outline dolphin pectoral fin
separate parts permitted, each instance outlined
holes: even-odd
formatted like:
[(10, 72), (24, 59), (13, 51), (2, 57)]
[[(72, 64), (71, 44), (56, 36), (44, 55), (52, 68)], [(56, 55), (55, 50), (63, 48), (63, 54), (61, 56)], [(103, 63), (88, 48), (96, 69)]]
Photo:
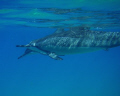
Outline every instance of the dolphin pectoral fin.
[(53, 59), (58, 60), (64, 60), (61, 58), (53, 52), (50, 52), (41, 48), (37, 46), (36, 47), (39, 51), (40, 49), (42, 53), (40, 54), (47, 55)]
[(63, 60), (63, 59), (59, 57), (59, 56), (54, 53), (50, 53), (47, 55), (53, 59), (58, 60)]

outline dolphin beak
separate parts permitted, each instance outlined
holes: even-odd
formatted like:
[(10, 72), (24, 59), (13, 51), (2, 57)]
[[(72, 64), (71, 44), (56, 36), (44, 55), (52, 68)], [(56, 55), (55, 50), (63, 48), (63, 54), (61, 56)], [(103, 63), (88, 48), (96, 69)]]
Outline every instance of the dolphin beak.
[(16, 45), (16, 47), (32, 47), (28, 44), (26, 45)]

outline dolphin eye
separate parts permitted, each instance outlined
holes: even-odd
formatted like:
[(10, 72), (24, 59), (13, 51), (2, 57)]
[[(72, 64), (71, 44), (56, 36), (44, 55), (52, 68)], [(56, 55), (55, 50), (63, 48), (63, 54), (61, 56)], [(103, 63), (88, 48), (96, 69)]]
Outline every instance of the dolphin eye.
[(36, 46), (36, 43), (31, 42), (29, 45), (32, 46)]
[(36, 44), (37, 43), (32, 43), (32, 46), (35, 46)]

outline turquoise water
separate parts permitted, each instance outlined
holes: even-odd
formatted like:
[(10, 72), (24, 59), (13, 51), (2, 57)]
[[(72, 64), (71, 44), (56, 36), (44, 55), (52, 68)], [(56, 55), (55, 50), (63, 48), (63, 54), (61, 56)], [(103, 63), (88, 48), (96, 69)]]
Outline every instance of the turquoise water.
[(0, 50), (0, 96), (120, 96), (120, 47), (116, 47), (108, 50), (107, 52), (103, 50), (91, 53), (73, 55), (69, 55), (63, 56), (64, 61), (57, 61), (50, 58), (46, 56), (39, 54), (33, 55), (29, 55), (25, 57), (18, 60), (17, 58), (24, 52), (25, 48), (16, 48), (15, 46), (19, 44), (26, 44), (35, 39), (41, 38), (49, 34), (51, 34), (58, 28), (66, 28), (78, 26), (90, 27), (92, 30), (114, 32), (120, 32), (120, 5), (119, 7), (120, 1), (118, 0), (64, 0), (33, 0), (13, 0), (9, 1), (5, 0), (1, 0), (0, 3)]

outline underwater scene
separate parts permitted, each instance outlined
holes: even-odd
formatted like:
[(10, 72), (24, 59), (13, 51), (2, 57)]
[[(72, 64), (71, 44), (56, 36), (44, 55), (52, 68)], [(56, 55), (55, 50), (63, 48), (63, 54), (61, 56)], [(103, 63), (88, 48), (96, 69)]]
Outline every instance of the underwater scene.
[(0, 0), (0, 59), (0, 96), (120, 96), (120, 0)]

